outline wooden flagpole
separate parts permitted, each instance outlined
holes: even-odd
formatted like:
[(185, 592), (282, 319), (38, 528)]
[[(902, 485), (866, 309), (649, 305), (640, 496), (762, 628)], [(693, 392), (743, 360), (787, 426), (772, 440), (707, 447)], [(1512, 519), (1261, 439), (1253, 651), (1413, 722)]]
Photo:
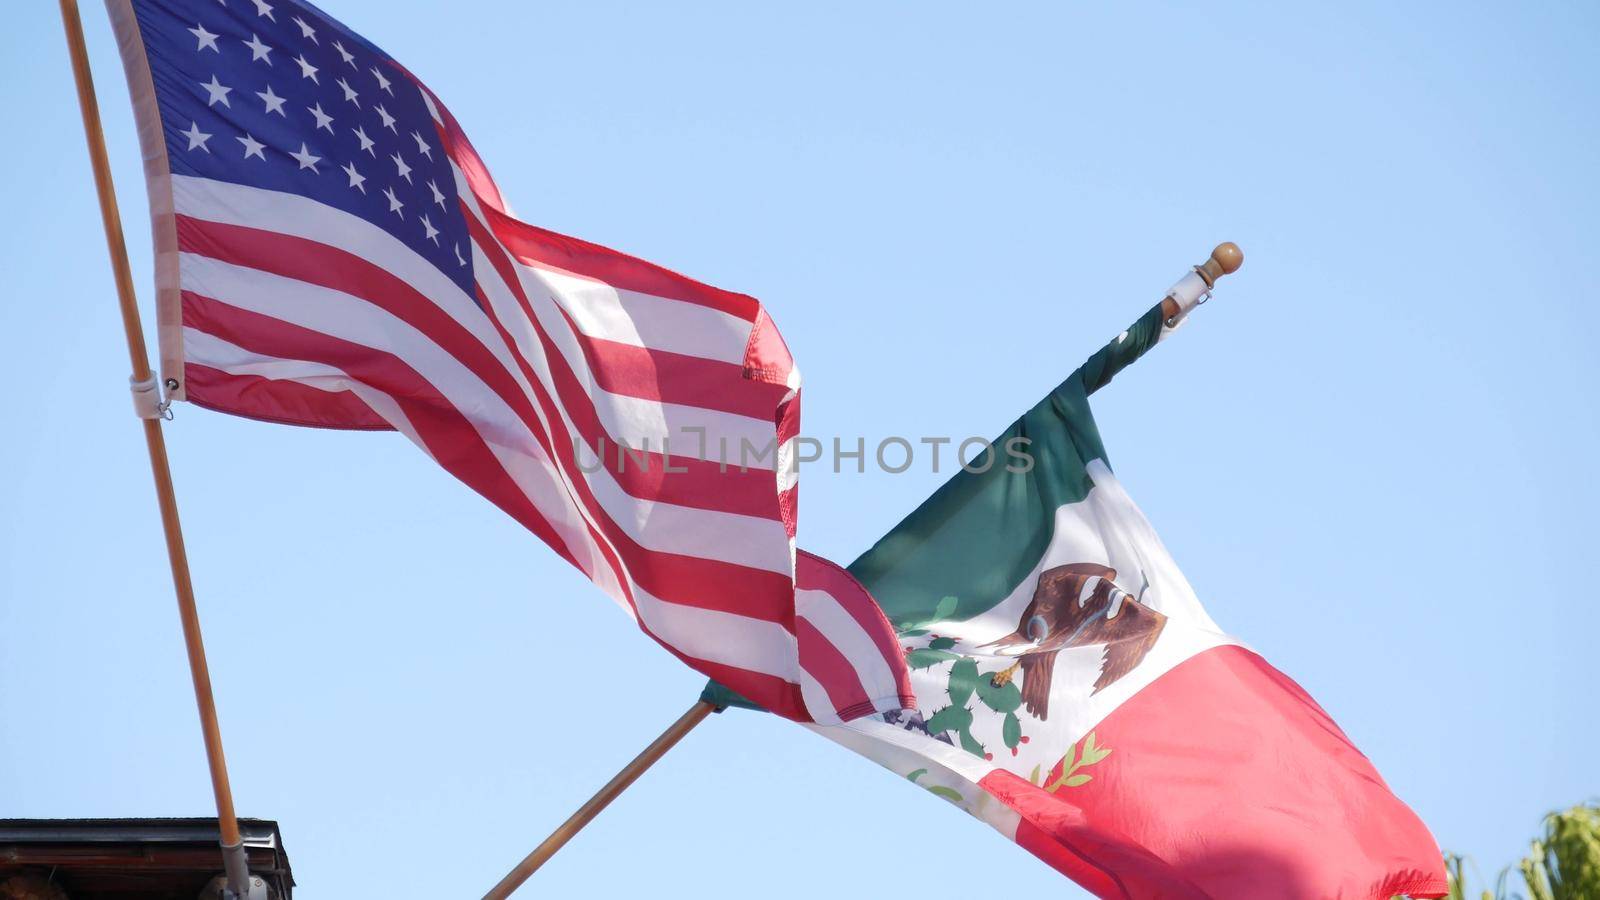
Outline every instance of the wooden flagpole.
[[(241, 900), (249, 895), (248, 863), (243, 848), (229, 781), (213, 695), (160, 417), (142, 417), (189, 665), (217, 810), (221, 849), (229, 890)], [(132, 369), (131, 384), (146, 384), (152, 379), (92, 78), (86, 46), (76, 0), (59, 0), (100, 208)]]
[(527, 856), (484, 896), (484, 900), (505, 900), (536, 871), (691, 730), (717, 709), (714, 705), (702, 700), (694, 705), (668, 728)]

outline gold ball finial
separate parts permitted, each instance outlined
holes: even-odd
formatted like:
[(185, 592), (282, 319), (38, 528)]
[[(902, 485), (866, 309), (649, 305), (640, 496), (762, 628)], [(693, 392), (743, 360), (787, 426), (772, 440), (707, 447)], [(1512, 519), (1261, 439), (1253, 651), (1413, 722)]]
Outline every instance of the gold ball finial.
[(1224, 275), (1231, 274), (1241, 267), (1243, 260), (1243, 253), (1237, 245), (1231, 242), (1223, 242), (1213, 250), (1208, 260), (1197, 268), (1209, 287), (1214, 287), (1216, 280)]
[(1232, 242), (1224, 242), (1216, 247), (1212, 252), (1210, 258), (1218, 263), (1220, 268), (1220, 274), (1231, 274), (1239, 269), (1243, 261), (1243, 254), (1239, 247)]

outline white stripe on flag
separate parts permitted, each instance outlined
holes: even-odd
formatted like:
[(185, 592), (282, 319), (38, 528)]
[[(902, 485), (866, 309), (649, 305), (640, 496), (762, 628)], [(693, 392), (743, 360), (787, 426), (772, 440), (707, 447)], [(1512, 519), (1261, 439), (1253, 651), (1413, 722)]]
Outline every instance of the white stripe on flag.
[[(653, 634), (670, 646), (700, 659), (771, 675), (790, 681), (795, 681), (796, 642), (794, 636), (780, 624), (725, 612), (681, 605), (661, 600), (635, 586), (635, 596), (640, 618)], [(832, 708), (825, 705), (812, 708), (813, 712)]]
[(829, 644), (833, 645), (846, 659), (856, 673), (869, 699), (876, 701), (897, 695), (895, 676), (878, 646), (840, 601), (827, 591), (814, 589), (797, 589), (795, 599), (796, 615), (810, 622)]
[[(582, 571), (632, 616), (632, 611), (613, 571), (591, 539), (585, 522), (559, 488), (554, 465), (536, 445), (528, 445), (530, 451), (485, 439), (486, 446), (523, 493), (527, 495), (562, 540)], [(199, 329), (185, 327), (185, 343), (191, 361), (232, 372), (304, 381), (296, 372), (323, 372), (348, 379), (353, 389), (377, 413), (426, 452), (431, 453), (393, 398), (336, 369), (318, 363), (263, 357)], [(324, 383), (304, 382), (324, 390)]]
[[(625, 437), (632, 435), (630, 448), (660, 450), (669, 446), (673, 458), (696, 458), (716, 462), (738, 463), (737, 451), (746, 444), (763, 449), (774, 441), (774, 422), (710, 409), (640, 399), (609, 393), (598, 385), (575, 335), (554, 307), (555, 302), (542, 285), (529, 282), (534, 271), (513, 260), (514, 271), (542, 330), (548, 335), (586, 394), (594, 399), (595, 410), (608, 434)], [(543, 382), (555, 394), (550, 362), (524, 311), (475, 241), (472, 254), (481, 285), (500, 321), (507, 327), (518, 347)], [(749, 468), (770, 468), (771, 464), (761, 465), (752, 457)], [(720, 448), (728, 448), (729, 456), (724, 456)]]
[[(633, 591), (643, 623), (660, 639), (684, 653), (705, 660), (789, 679), (794, 675), (786, 662), (797, 656), (794, 637), (779, 624), (712, 610), (701, 609), (663, 601), (634, 585)], [(399, 430), (409, 429), (409, 422), (390, 396), (367, 387), (340, 370), (320, 363), (261, 356), (203, 331), (187, 327), (185, 338), (188, 345), (203, 354), (208, 364), (234, 374), (291, 380), (325, 391), (352, 390)], [(582, 527), (556, 517), (551, 521), (581, 561), (586, 549), (593, 550)], [(620, 599), (609, 567), (595, 554), (590, 560), (592, 578)], [(421, 440), (412, 434), (412, 440), (421, 446)]]
[(239, 347), (219, 337), (187, 325), (183, 330), (185, 345), (196, 359), (206, 360), (203, 364), (234, 375), (291, 381), (319, 390), (332, 393), (346, 391), (353, 393), (378, 415), (428, 453), (427, 448), (403, 411), (392, 396), (375, 388), (337, 368), (313, 361), (293, 360), (263, 356)]
[(710, 307), (615, 288), (608, 284), (517, 259), (563, 307), (586, 336), (741, 365), (752, 323)]
[[(474, 372), (413, 326), (378, 307), (340, 291), (190, 253), (181, 253), (180, 268), (187, 288), (214, 299), (354, 343), (363, 343), (378, 333), (386, 338), (385, 350), (405, 362), (468, 418), (497, 455), (526, 453), (525, 448), (537, 448), (537, 439), (520, 417)], [(692, 508), (628, 496), (609, 469), (602, 467), (586, 477), (598, 501), (620, 528), (646, 549), (712, 559), (788, 575), (791, 571), (786, 534), (780, 521)], [(541, 449), (537, 455), (542, 468), (550, 464)], [(525, 492), (534, 497), (533, 487), (518, 479)]]
[[(634, 346), (742, 365), (753, 322), (701, 305), (618, 288), (604, 282), (521, 259), (507, 250), (507, 256), (544, 286), (542, 293), (550, 294), (574, 320), (580, 332), (588, 336)], [(494, 232), (461, 168), (450, 158), (457, 195), (487, 233)], [(531, 300), (536, 291), (526, 290)]]
[[(189, 176), (174, 176), (174, 193), (178, 214), (206, 221), (291, 235), (334, 247), (378, 265), (421, 293), (477, 339), (532, 397), (519, 369), (477, 304), (455, 284), (393, 236), (348, 213), (299, 196)], [(599, 387), (574, 336), (553, 308), (548, 289), (530, 285), (527, 293), (544, 330), (552, 337), (585, 392), (612, 443), (636, 449), (670, 447), (673, 457), (721, 460), (720, 447), (739, 448), (743, 439), (760, 448), (772, 442), (772, 423), (761, 419), (614, 394)], [(725, 326), (715, 342), (703, 331), (697, 340), (706, 345), (735, 345), (741, 358), (750, 323), (743, 323), (743, 338)], [(514, 297), (492, 298), (503, 323), (510, 326), (526, 319)], [(659, 299), (654, 302), (680, 308), (687, 317), (680, 325), (699, 327), (703, 306)], [(545, 355), (537, 340), (514, 331), (520, 349), (531, 363)], [(486, 291), (500, 282), (497, 271), (475, 255), (475, 270)], [(547, 367), (539, 373), (547, 393), (556, 394)], [(732, 323), (743, 321), (712, 310)], [(769, 468), (753, 461), (750, 468)], [(530, 270), (518, 264), (519, 275)], [(732, 353), (723, 346), (720, 357)]]

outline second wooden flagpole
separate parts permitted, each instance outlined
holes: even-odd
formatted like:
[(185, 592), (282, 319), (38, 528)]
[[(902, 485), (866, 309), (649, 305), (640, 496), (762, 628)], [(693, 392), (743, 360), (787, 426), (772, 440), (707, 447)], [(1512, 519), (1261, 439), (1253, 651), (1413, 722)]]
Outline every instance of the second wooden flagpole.
[[(250, 879), (233, 800), (167, 453), (159, 416), (141, 418), (155, 484), (182, 629), (217, 810), (222, 860), (229, 890), (241, 900), (249, 895)], [(148, 385), (152, 378), (105, 145), (86, 47), (76, 0), (59, 0), (97, 193), (130, 357), (133, 385)]]
[(484, 900), (505, 900), (535, 872), (661, 757), (718, 707), (703, 700), (694, 705), (669, 727), (526, 857), (484, 896)]

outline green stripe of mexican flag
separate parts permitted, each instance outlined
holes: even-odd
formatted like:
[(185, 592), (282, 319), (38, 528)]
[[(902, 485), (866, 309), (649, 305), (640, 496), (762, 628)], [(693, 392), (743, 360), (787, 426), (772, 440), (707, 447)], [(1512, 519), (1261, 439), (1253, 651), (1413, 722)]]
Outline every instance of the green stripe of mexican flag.
[[(993, 442), (996, 463), (983, 472), (961, 470), (850, 567), (897, 628), (910, 665), (919, 708), (813, 730), (857, 751), (985, 821), (1099, 896), (1240, 898), (1438, 896), (1446, 891), (1440, 854), (1425, 827), (1386, 787), (1370, 764), (1298, 686), (1220, 630), (1110, 468), (1088, 397), (1172, 331), (1159, 304), (1095, 354)], [(705, 699), (737, 706), (741, 702), (713, 684)], [(1024, 450), (1033, 465), (1020, 464), (1009, 451)]]

